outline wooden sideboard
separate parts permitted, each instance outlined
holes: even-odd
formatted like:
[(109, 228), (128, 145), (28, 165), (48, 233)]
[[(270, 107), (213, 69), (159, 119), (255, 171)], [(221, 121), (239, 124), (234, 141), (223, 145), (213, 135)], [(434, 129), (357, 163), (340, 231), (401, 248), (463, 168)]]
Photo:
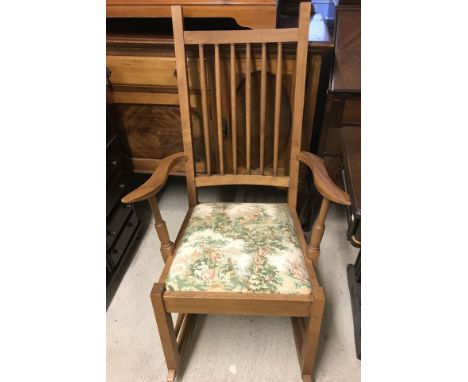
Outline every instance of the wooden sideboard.
[(276, 24), (277, 10), (277, 0), (106, 0), (106, 11), (107, 17), (150, 17), (152, 18), (171, 17), (170, 5), (180, 5), (184, 7), (184, 16), (195, 18), (206, 18), (215, 17), (234, 18), (240, 26), (252, 28), (275, 28)]
[[(130, 158), (135, 172), (152, 172), (162, 158), (182, 149), (182, 141), (174, 48), (169, 23), (164, 19), (128, 20), (108, 20), (107, 49), (107, 101), (110, 105), (111, 117), (116, 128), (120, 146), (125, 155)], [(319, 33), (325, 22), (317, 16), (311, 23), (311, 40), (309, 48), (303, 140), (303, 148), (309, 149), (313, 131), (322, 108), (317, 106), (324, 102), (324, 91), (318, 91), (327, 84), (329, 63), (333, 47), (325, 28)], [(188, 51), (188, 67), (192, 120), (194, 127), (194, 153), (198, 172), (205, 171), (201, 114), (200, 85), (197, 68), (199, 64), (198, 49)], [(282, 96), (284, 105), (281, 111), (280, 144), (286, 147), (289, 141), (289, 128), (292, 116), (292, 96), (291, 91), (294, 80), (295, 55), (293, 46), (285, 44), (283, 52)], [(252, 148), (259, 137), (259, 115), (261, 46), (252, 45)], [(225, 141), (224, 161), (228, 171), (232, 166), (230, 148), (231, 138), (229, 104), (230, 94), (222, 94), (222, 105), (223, 137)], [(236, 52), (237, 103), (245, 106), (245, 53), (239, 46)], [(274, 105), (276, 67), (276, 52), (269, 49), (267, 67), (267, 104)], [(245, 108), (240, 107), (237, 117), (238, 129), (238, 158), (245, 158), (244, 141)], [(214, 106), (213, 82), (213, 55), (207, 50), (205, 57), (208, 68), (208, 93), (211, 100), (210, 104)], [(229, 81), (229, 47), (221, 46), (221, 72), (223, 81)], [(266, 140), (273, 140), (273, 115), (268, 113), (266, 123)], [(215, 112), (211, 107), (210, 132), (212, 142), (216, 141)], [(213, 151), (212, 163), (219, 163), (219, 152)], [(280, 168), (285, 169), (287, 158), (280, 158)], [(184, 166), (174, 168), (175, 174), (184, 172)], [(272, 153), (266, 152), (267, 160)], [(204, 28), (200, 23), (194, 26)], [(259, 157), (253, 153), (254, 158)]]

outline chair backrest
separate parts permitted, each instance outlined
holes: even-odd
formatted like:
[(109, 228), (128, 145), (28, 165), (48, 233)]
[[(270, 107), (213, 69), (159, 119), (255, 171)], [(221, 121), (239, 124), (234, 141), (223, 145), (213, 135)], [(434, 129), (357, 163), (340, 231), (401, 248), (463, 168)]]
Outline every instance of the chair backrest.
[[(175, 49), (184, 151), (189, 158), (186, 163), (186, 171), (189, 202), (192, 207), (197, 203), (197, 187), (221, 185), (265, 185), (288, 188), (288, 203), (291, 208), (296, 207), (299, 164), (297, 156), (300, 152), (307, 61), (309, 25), (311, 9), (311, 2), (301, 2), (300, 7), (298, 28), (257, 30), (205, 31), (184, 31), (182, 6), (171, 6)], [(297, 43), (295, 74), (293, 80), (293, 102), (290, 141), (287, 146), (289, 151), (289, 171), (278, 172), (280, 111), (282, 99), (281, 95), (283, 43)], [(203, 174), (196, 174), (194, 163), (190, 99), (187, 68), (186, 45), (198, 45), (199, 74), (205, 160), (206, 166)], [(259, 159), (252, 160), (252, 143), (251, 134), (252, 108), (252, 66), (251, 49), (253, 44), (261, 44), (261, 66), (259, 122)], [(272, 160), (265, 164), (265, 131), (267, 111), (267, 48), (273, 48), (277, 58), (275, 89)], [(245, 158), (238, 158), (238, 128), (244, 121), (237, 121), (237, 106), (236, 51), (240, 48), (245, 49), (245, 63), (241, 64), (245, 74), (245, 132), (241, 132), (245, 139)], [(229, 81), (229, 101), (222, 102), (220, 51), (222, 45), (229, 46), (230, 74)], [(222, 114), (223, 107), (230, 107), (231, 131), (231, 144), (232, 166), (225, 166), (225, 153)], [(207, 67), (205, 55), (214, 47), (214, 83), (207, 84)], [(214, 103), (212, 113), (216, 134), (210, 134), (209, 91), (214, 91)], [(215, 169), (212, 162), (212, 149), (217, 151), (218, 165)], [(252, 162), (258, 163), (258, 167), (253, 168)]]

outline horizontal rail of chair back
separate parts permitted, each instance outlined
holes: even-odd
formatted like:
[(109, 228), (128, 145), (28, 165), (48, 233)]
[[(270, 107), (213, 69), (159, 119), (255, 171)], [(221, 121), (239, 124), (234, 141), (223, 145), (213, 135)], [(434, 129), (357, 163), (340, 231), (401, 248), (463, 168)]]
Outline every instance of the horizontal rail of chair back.
[[(182, 9), (176, 6), (172, 7), (178, 78), (184, 142), (184, 149), (193, 163), (193, 153), (191, 115), (193, 108), (188, 90), (186, 45), (192, 52), (198, 48), (198, 67), (200, 86), (198, 109), (202, 121), (201, 130), (205, 159), (204, 172), (196, 173), (192, 163), (188, 170), (193, 169), (193, 178), (188, 180), (196, 187), (223, 185), (266, 185), (280, 187), (296, 187), (298, 167), (296, 157), (300, 149), (307, 55), (309, 21), (311, 8), (310, 3), (301, 3), (298, 28), (262, 30), (200, 31), (184, 31)], [(293, 70), (289, 69), (292, 93), (289, 99), (285, 97), (283, 84), (285, 77), (284, 43), (296, 44), (296, 57)], [(286, 103), (288, 112), (283, 112)]]

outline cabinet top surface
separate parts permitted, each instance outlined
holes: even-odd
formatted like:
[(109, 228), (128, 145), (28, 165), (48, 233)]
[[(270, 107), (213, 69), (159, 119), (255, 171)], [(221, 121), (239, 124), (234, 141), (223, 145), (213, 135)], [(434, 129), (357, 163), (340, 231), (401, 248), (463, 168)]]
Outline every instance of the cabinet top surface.
[(258, 5), (276, 5), (278, 0), (106, 0), (106, 5), (161, 5), (165, 6), (178, 5), (184, 6), (193, 5)]

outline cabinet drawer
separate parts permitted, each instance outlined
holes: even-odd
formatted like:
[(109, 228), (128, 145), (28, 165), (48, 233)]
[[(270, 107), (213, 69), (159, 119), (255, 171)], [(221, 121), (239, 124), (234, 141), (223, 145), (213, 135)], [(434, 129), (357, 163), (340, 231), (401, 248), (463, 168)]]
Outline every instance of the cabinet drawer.
[(121, 233), (115, 243), (114, 247), (110, 251), (110, 258), (115, 267), (125, 253), (137, 230), (138, 226), (138, 220), (136, 215), (132, 209), (133, 213), (125, 224)]
[(126, 192), (128, 192), (126, 183), (120, 178), (118, 178), (113, 181), (107, 185), (106, 195), (106, 219), (108, 219), (111, 213), (114, 209)]
[(125, 226), (129, 218), (133, 211), (132, 205), (126, 204), (120, 204), (119, 208), (113, 213), (109, 220), (107, 224), (106, 231), (106, 249), (109, 250), (114, 244), (117, 238)]
[[(107, 66), (111, 71), (111, 75), (109, 80), (112, 85), (132, 85), (177, 87), (177, 81), (176, 62), (174, 57), (129, 56), (108, 55), (106, 58)], [(189, 81), (189, 87), (193, 89), (198, 89), (200, 88), (197, 70), (198, 66), (198, 59), (189, 59), (188, 71)]]

